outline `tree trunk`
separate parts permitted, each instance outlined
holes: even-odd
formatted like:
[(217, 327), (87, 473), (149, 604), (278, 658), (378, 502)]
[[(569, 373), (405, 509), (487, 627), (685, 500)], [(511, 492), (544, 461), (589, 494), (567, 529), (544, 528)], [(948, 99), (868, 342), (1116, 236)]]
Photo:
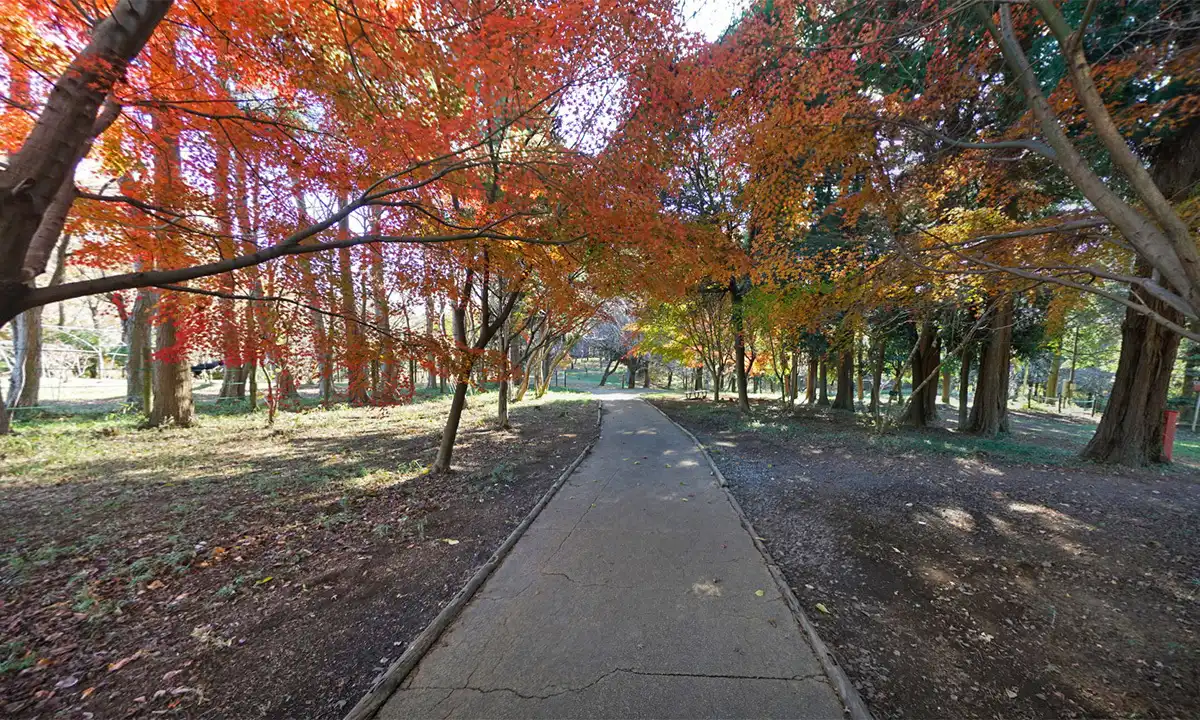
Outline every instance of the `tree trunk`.
[(818, 373), (818, 392), (817, 405), (821, 407), (828, 407), (830, 403), (828, 396), (828, 361), (827, 356), (823, 355), (819, 360)]
[(857, 396), (857, 400), (860, 405), (863, 403), (865, 390), (864, 385), (865, 364), (864, 359), (864, 343), (856, 334), (855, 341), (857, 356), (857, 364), (856, 368), (857, 376), (857, 383), (856, 388)]
[(719, 368), (711, 371), (713, 376), (712, 391), (713, 389), (713, 398), (714, 402), (718, 402), (720, 398), (720, 392), (722, 384), (723, 374)]
[(976, 391), (966, 429), (967, 432), (989, 437), (1008, 430), (1007, 410), (1013, 315), (1013, 299), (1011, 294), (1002, 300), (989, 323), (989, 332), (981, 354)]
[[(425, 333), (432, 346), (434, 325), (433, 320), (435, 312), (434, 302), (432, 296), (427, 296), (425, 302)], [(435, 353), (431, 350), (426, 360), (428, 373), (427, 378), (426, 388), (433, 391), (437, 386), (436, 372), (437, 364), (437, 358)]]
[(744, 413), (750, 413), (747, 382), (746, 353), (743, 302), (742, 294), (736, 277), (730, 277), (729, 288), (731, 300), (731, 311), (734, 336), (734, 359), (736, 386), (739, 410)]
[(968, 422), (969, 404), (968, 405), (970, 376), (971, 368), (974, 361), (975, 351), (973, 342), (963, 350), (959, 375), (958, 404), (958, 427), (960, 431), (965, 430)]
[(38, 404), (42, 366), (42, 330), (43, 306), (25, 311), (12, 322), (14, 360), (10, 381), (8, 396), (9, 410), (34, 407)]
[[(1171, 372), (1180, 341), (1180, 336), (1128, 309), (1122, 327), (1122, 345), (1112, 393), (1096, 432), (1082, 454), (1086, 459), (1136, 466), (1163, 460), (1161, 442)], [(1159, 146), (1151, 172), (1153, 180), (1169, 201), (1180, 202), (1188, 198), (1200, 176), (1200, 120), (1194, 119), (1186, 127), (1179, 130), (1171, 140)], [(1181, 314), (1155, 300), (1147, 300), (1146, 305), (1175, 322), (1182, 322)], [(1134, 273), (1143, 277), (1152, 275), (1145, 263), (1139, 262)]]
[(845, 410), (851, 412), (855, 412), (854, 399), (854, 350), (851, 346), (840, 351), (840, 361), (838, 366), (837, 385), (837, 394), (832, 407), (836, 409)]
[(497, 427), (506, 430), (509, 426), (509, 415), (508, 408), (510, 379), (510, 354), (511, 350), (507, 327), (501, 329), (501, 373), (498, 390), (497, 411)]
[(148, 359), (151, 343), (150, 317), (156, 297), (151, 290), (139, 290), (126, 324), (127, 351), (126, 372), (127, 388), (125, 402), (148, 413), (150, 405), (145, 402), (144, 391), (148, 384), (150, 365)]
[(458, 430), (465, 405), (467, 392), (469, 383), (465, 376), (455, 382), (453, 398), (440, 443), (438, 457), (434, 467), (440, 471), (446, 471), (450, 469), (450, 463)]
[[(1123, 323), (1121, 351), (1111, 396), (1096, 432), (1082, 453), (1083, 457), (1094, 461), (1134, 466), (1163, 461), (1162, 448), (1164, 414), (1174, 360), (1181, 337), (1130, 308)], [(1177, 322), (1184, 321), (1178, 312), (1155, 300), (1144, 300), (1154, 310)], [(1144, 272), (1145, 268), (1139, 264), (1139, 270)]]
[[(358, 322), (358, 309), (356, 300), (350, 248), (340, 248), (337, 253), (340, 293), (345, 338), (344, 361), (347, 373), (347, 402), (352, 406), (362, 406), (370, 403), (367, 371), (367, 355), (363, 328)], [(348, 218), (339, 224), (338, 237), (349, 237), (350, 233)]]
[(952, 383), (952, 371), (948, 362), (942, 366), (942, 377), (941, 394), (940, 403), (949, 407), (950, 401), (950, 395)]
[(937, 386), (935, 380), (939, 362), (936, 329), (931, 319), (926, 319), (922, 323), (917, 345), (912, 355), (912, 372), (913, 392), (903, 418), (903, 423), (916, 427), (925, 427), (936, 418)]
[(1059, 377), (1062, 359), (1057, 344), (1051, 360), (1046, 387), (1046, 394), (1048, 397), (1057, 398), (1059, 394)]
[(805, 396), (806, 404), (811, 405), (815, 404), (817, 400), (817, 379), (820, 361), (813, 352), (809, 352), (807, 359), (807, 371), (805, 391)]
[(605, 386), (609, 377), (619, 366), (620, 362), (619, 358), (615, 359), (610, 359), (603, 373), (599, 386), (601, 387)]
[(156, 358), (152, 361), (153, 375), (153, 399), (149, 422), (153, 427), (171, 424), (181, 427), (190, 427), (194, 422), (194, 412), (191, 383), (192, 377), (186, 354), (177, 344), (175, 319), (168, 314), (156, 328)]
[(872, 382), (870, 406), (870, 412), (873, 414), (878, 414), (880, 410), (880, 401), (882, 380), (884, 371), (885, 361), (885, 343), (882, 337), (878, 341), (878, 346), (875, 350), (875, 357), (872, 370)]

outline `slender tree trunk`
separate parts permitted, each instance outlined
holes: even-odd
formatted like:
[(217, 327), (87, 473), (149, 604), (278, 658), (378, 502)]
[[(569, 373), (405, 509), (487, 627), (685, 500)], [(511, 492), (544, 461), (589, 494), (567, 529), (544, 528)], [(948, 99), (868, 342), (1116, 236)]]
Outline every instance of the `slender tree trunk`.
[(828, 362), (827, 355), (823, 355), (819, 360), (818, 373), (818, 392), (817, 405), (821, 407), (828, 407), (830, 403), (828, 396)]
[(729, 283), (729, 289), (731, 300), (732, 323), (734, 335), (734, 354), (735, 376), (739, 410), (744, 413), (750, 413), (747, 384), (745, 328), (742, 294), (737, 278), (731, 276)]
[[(369, 403), (368, 383), (366, 370), (367, 360), (364, 334), (362, 326), (358, 322), (358, 311), (353, 280), (350, 248), (340, 248), (337, 253), (340, 281), (341, 313), (344, 317), (344, 333), (346, 345), (344, 352), (344, 360), (348, 378), (347, 395), (347, 402), (353, 406), (361, 406)], [(339, 231), (339, 236), (349, 236), (348, 220)]]
[(510, 341), (508, 337), (508, 328), (501, 328), (501, 372), (498, 390), (497, 411), (497, 427), (506, 430), (509, 426), (509, 412), (508, 408), (510, 387), (510, 382), (509, 378), (511, 370), (510, 361)]
[(1079, 351), (1079, 330), (1075, 327), (1069, 376), (1065, 390), (1065, 398), (1067, 402), (1073, 401), (1076, 374)]
[(959, 374), (958, 415), (958, 427), (960, 431), (965, 430), (968, 422), (969, 404), (969, 392), (970, 374), (975, 354), (975, 347), (973, 343), (967, 346), (963, 351)]
[(811, 405), (817, 403), (817, 379), (820, 362), (816, 355), (809, 351), (807, 362), (807, 372), (805, 394), (806, 404)]
[(619, 358), (615, 359), (610, 358), (603, 373), (599, 386), (604, 387), (609, 377), (619, 365)]
[(860, 405), (863, 403), (865, 390), (864, 385), (865, 364), (864, 361), (864, 344), (862, 339), (856, 333), (855, 341), (857, 356), (857, 363), (856, 367), (857, 375), (857, 383), (856, 388), (857, 396), (857, 400)]
[(885, 343), (882, 336), (877, 343), (878, 347), (874, 348), (875, 354), (872, 371), (872, 382), (870, 406), (870, 412), (877, 415), (880, 411), (880, 404), (881, 388), (885, 362)]
[(126, 378), (127, 382), (126, 403), (136, 407), (145, 412), (149, 412), (149, 403), (145, 401), (145, 388), (149, 387), (150, 364), (148, 358), (151, 345), (151, 330), (150, 319), (157, 295), (149, 290), (139, 290), (126, 324), (127, 347)]
[(989, 437), (1002, 432), (1008, 432), (1008, 420), (1007, 411), (1013, 315), (1013, 297), (1009, 295), (1001, 301), (989, 324), (989, 334), (985, 341), (981, 355), (975, 397), (965, 431)]
[(713, 381), (712, 386), (714, 402), (719, 402), (720, 398), (720, 392), (723, 378), (723, 374), (720, 368), (712, 369)]
[(794, 406), (798, 397), (799, 391), (799, 372), (800, 354), (797, 350), (793, 350), (791, 358), (791, 370), (790, 377), (791, 379), (789, 391), (789, 403)]
[(942, 375), (941, 396), (940, 400), (942, 405), (949, 406), (953, 372), (948, 363), (943, 365), (942, 370)]
[[(463, 411), (466, 404), (466, 398), (469, 382), (465, 377), (461, 377), (455, 382), (452, 402), (439, 446), (438, 460), (435, 464), (435, 468), (441, 471), (449, 470), (455, 442)], [(441, 461), (445, 457), (445, 464)]]
[(1053, 353), (1046, 385), (1046, 395), (1049, 397), (1057, 398), (1059, 394), (1059, 377), (1062, 360), (1062, 357), (1058, 349), (1058, 343)]
[(837, 393), (832, 408), (851, 412), (855, 412), (854, 399), (854, 350), (851, 346), (840, 351), (837, 378)]
[[(425, 332), (432, 346), (434, 325), (433, 320), (435, 312), (434, 300), (431, 296), (427, 296), (425, 302)], [(436, 376), (437, 360), (436, 354), (431, 350), (426, 360), (428, 373), (427, 378), (426, 388), (433, 391), (437, 386), (437, 380)]]

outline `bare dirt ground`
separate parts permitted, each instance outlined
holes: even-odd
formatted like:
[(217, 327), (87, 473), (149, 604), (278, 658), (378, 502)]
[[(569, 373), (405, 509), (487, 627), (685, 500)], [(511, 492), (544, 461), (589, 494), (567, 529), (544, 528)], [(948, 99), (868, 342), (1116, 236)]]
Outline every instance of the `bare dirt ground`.
[(0, 715), (7, 717), (339, 718), (487, 558), (596, 432), (596, 404), (581, 395), (555, 394), (514, 406), (512, 431), (493, 430), (494, 394), (473, 399), (461, 432), (453, 475), (428, 476), (446, 407), (439, 400), (402, 408), (343, 409), (282, 415), (274, 428), (266, 428), (264, 415), (207, 415), (191, 430), (137, 430), (128, 417), (68, 415), (22, 426), (19, 435), (0, 441), (0, 534), (4, 555), (0, 573)]
[(976, 444), (944, 429), (875, 438), (844, 414), (801, 410), (794, 419), (765, 404), (756, 404), (754, 417), (744, 420), (732, 406), (664, 399), (658, 404), (708, 445), (736, 495), (809, 613), (876, 715), (881, 718), (1197, 717), (1200, 699), (1200, 473), (1187, 466), (1171, 471), (1124, 471), (1077, 463), (1070, 456), (989, 441)]

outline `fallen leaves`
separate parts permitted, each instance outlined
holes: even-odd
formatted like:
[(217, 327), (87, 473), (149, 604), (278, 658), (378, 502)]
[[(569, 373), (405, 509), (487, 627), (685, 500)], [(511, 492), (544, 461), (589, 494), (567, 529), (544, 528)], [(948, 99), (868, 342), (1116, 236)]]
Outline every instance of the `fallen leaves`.
[(109, 664), (107, 668), (109, 672), (114, 672), (118, 671), (130, 663), (138, 659), (143, 655), (143, 651), (139, 650), (133, 654)]

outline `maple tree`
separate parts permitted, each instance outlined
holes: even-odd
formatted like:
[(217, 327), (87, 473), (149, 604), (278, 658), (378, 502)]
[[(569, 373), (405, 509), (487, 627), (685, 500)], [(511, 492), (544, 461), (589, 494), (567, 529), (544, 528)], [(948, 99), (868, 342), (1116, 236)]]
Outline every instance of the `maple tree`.
[[(346, 374), (349, 403), (393, 402), (411, 393), (416, 360), (454, 382), (454, 402), (438, 467), (448, 468), (457, 421), (475, 366), (512, 311), (528, 295), (549, 320), (538, 344), (550, 364), (594, 304), (556, 290), (564, 278), (586, 274), (589, 287), (611, 288), (616, 276), (600, 267), (621, 251), (605, 235), (660, 222), (639, 220), (651, 205), (625, 202), (614, 177), (626, 177), (630, 193), (647, 181), (632, 144), (613, 143), (603, 155), (583, 153), (566, 135), (564, 121), (586, 126), (591, 116), (630, 101), (613, 86), (652, 69), (678, 36), (670, 4), (406, 2), (351, 9), (319, 3), (224, 2), (179, 4), (122, 0), (106, 13), (27, 2), (2, 27), (11, 83), (28, 67), (42, 78), (27, 102), (11, 102), (2, 128), (10, 156), (0, 183), (8, 189), (0, 239), (7, 257), (0, 312), (6, 322), (28, 308), (103, 292), (126, 310), (130, 351), (128, 399), (144, 403), (152, 421), (189, 425), (192, 415), (186, 357), (215, 344), (226, 370), (222, 396), (255, 398), (260, 370), (276, 380), (267, 402), (294, 397), (297, 382), (315, 370), (324, 403), (334, 400), (334, 375)], [(44, 267), (45, 239), (65, 228), (76, 227), (87, 238), (72, 260), (106, 274), (39, 288), (33, 283)], [(437, 298), (453, 318), (452, 340), (394, 327), (397, 314), (409, 320), (407, 297)], [(86, 174), (74, 172), (87, 154)]]

